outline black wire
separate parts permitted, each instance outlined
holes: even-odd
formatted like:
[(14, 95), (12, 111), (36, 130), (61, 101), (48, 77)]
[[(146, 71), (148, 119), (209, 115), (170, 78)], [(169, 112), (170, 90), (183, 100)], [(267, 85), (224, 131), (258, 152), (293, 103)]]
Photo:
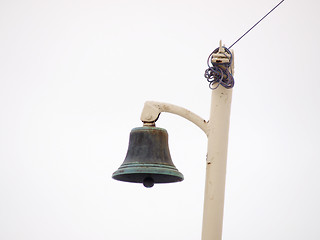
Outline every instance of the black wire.
[[(233, 88), (234, 84), (234, 79), (232, 75), (229, 71), (229, 68), (232, 62), (232, 58), (233, 58), (231, 51), (229, 49), (233, 46), (239, 41), (256, 26), (267, 16), (283, 2), (285, 0), (281, 0), (280, 2), (265, 15), (246, 32), (232, 44), (229, 48), (223, 47), (227, 53), (231, 56), (229, 60), (230, 61), (226, 63), (212, 62), (212, 56), (214, 53), (218, 53), (219, 49), (220, 48), (216, 48), (209, 56), (207, 61), (208, 69), (207, 68), (204, 75), (208, 82), (209, 82), (209, 86), (212, 90), (216, 89), (220, 85), (228, 89)], [(218, 83), (216, 87), (212, 87), (216, 83)], [(227, 57), (226, 53), (225, 56)]]
[(233, 46), (240, 40), (248, 33), (257, 25), (266, 17), (275, 9), (285, 0), (283, 0), (280, 2), (272, 9), (265, 15), (256, 23), (246, 32), (228, 48), (229, 49)]
[[(216, 62), (212, 62), (212, 56), (214, 53), (218, 53), (219, 49), (220, 48), (216, 48), (209, 56), (207, 61), (208, 69), (205, 70), (205, 74), (204, 75), (207, 80), (209, 84), (210, 89), (214, 90), (215, 89), (220, 85), (228, 89), (233, 88), (234, 84), (234, 79), (232, 75), (229, 71), (229, 68), (232, 62), (233, 55), (232, 54), (230, 50), (225, 47), (223, 47), (227, 53), (231, 56), (229, 60), (229, 62), (223, 63)], [(213, 87), (214, 83), (218, 83), (217, 86)]]

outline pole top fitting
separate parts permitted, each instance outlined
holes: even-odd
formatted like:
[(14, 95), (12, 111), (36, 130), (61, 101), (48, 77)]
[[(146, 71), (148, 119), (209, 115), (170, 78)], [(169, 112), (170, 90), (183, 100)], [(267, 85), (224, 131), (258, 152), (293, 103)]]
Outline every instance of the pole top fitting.
[(233, 56), (227, 51), (226, 52), (226, 48), (223, 44), (222, 46), (222, 40), (220, 40), (219, 45), (218, 52), (212, 54), (211, 62), (214, 63), (230, 63), (230, 59), (232, 61), (231, 57)]
[(214, 50), (209, 56), (207, 61), (208, 69), (206, 69), (204, 76), (209, 83), (209, 88), (213, 90), (217, 88), (220, 85), (228, 89), (233, 88), (234, 84), (233, 74), (234, 74), (234, 55), (232, 50), (230, 50), (223, 45), (220, 39), (219, 47)]

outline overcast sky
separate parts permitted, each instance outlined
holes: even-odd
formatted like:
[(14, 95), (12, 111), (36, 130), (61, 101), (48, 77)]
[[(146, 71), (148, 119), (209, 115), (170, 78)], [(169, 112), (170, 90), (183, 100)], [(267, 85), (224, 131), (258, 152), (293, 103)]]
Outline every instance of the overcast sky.
[[(131, 129), (142, 125), (139, 119), (145, 101), (150, 100), (167, 102), (187, 108), (205, 119), (209, 117), (211, 91), (203, 75), (209, 53), (218, 46), (220, 38), (228, 47), (257, 21), (280, 1), (271, 0), (214, 1), (150, 0), (80, 0), (30, 1), (0, 0), (0, 240), (58, 240), (81, 239), (110, 240), (178, 239), (191, 240), (200, 239), (202, 222), (207, 138), (195, 125), (180, 117), (164, 113), (159, 118), (157, 126), (167, 129), (172, 159), (178, 169), (184, 174), (185, 180), (180, 183), (157, 185), (148, 190), (140, 184), (125, 183), (112, 180), (111, 175), (122, 163), (126, 154)], [(223, 240), (320, 240), (320, 155), (319, 138), (320, 134), (319, 95), (320, 83), (318, 75), (320, 48), (320, 1), (287, 0), (234, 47), (235, 55), (235, 82), (231, 111), (223, 236)]]

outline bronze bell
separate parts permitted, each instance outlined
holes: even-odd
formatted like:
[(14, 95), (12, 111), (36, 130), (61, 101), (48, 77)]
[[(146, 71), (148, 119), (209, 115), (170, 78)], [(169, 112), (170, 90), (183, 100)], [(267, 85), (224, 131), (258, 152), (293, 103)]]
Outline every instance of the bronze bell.
[(182, 181), (184, 176), (177, 170), (172, 161), (171, 158), (168, 145), (168, 135), (166, 130), (161, 128), (145, 126), (132, 129), (130, 136), (128, 149), (126, 157), (123, 163), (116, 172), (113, 173), (112, 178), (118, 180), (128, 182), (143, 183), (145, 187), (152, 187), (156, 183), (168, 183)]

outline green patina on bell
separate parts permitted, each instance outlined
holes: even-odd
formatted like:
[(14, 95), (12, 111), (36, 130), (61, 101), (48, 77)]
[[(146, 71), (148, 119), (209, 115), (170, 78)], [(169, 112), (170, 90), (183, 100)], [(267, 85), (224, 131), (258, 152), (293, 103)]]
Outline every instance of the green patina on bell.
[(125, 159), (123, 163), (116, 172), (113, 173), (112, 178), (118, 180), (128, 182), (143, 183), (145, 187), (152, 187), (156, 183), (165, 183), (178, 182), (183, 180), (183, 175), (177, 170), (172, 161), (171, 158), (168, 145), (168, 135), (166, 130), (161, 128), (147, 126), (149, 127), (142, 127), (131, 129), (128, 151)]

